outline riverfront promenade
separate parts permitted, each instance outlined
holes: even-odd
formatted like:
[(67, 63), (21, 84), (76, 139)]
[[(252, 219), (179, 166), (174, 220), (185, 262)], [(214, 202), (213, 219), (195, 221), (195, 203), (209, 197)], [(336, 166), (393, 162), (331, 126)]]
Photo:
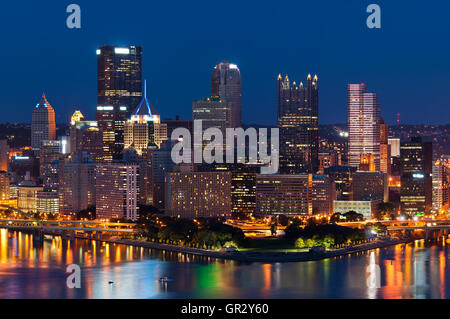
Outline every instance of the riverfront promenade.
[(292, 262), (313, 261), (342, 256), (370, 250), (387, 247), (399, 244), (412, 242), (408, 239), (383, 239), (359, 245), (322, 252), (298, 251), (300, 252), (247, 251), (226, 252), (202, 249), (143, 241), (131, 240), (101, 240), (110, 243), (114, 243), (167, 251), (189, 254), (213, 258), (226, 259), (247, 262), (263, 262), (267, 263), (280, 262)]

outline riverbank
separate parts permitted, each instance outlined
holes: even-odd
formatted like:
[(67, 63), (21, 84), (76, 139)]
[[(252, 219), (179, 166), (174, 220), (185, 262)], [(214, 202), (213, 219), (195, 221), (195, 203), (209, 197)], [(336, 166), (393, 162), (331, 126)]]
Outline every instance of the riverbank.
[(312, 252), (308, 251), (298, 252), (285, 252), (281, 251), (277, 252), (261, 251), (246, 251), (226, 252), (179, 246), (144, 241), (130, 240), (99, 240), (109, 243), (121, 244), (147, 248), (195, 255), (213, 258), (226, 259), (247, 262), (264, 262), (268, 263), (281, 262), (296, 262), (313, 261), (337, 257), (390, 246), (412, 242), (412, 239), (381, 239), (368, 243), (340, 249), (330, 250), (323, 252)]

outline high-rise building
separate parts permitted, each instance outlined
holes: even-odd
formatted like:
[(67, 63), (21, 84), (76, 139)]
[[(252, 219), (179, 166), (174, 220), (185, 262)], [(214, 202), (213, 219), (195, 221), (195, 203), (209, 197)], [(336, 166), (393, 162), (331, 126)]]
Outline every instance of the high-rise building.
[(369, 153), (370, 154), (361, 154), (360, 157), (359, 170), (362, 171), (375, 171), (375, 162), (374, 155)]
[(433, 208), (436, 212), (440, 212), (444, 211), (450, 207), (450, 165), (444, 161), (439, 160), (434, 163), (433, 167), (432, 187)]
[(94, 163), (95, 162), (103, 162), (103, 136), (102, 132), (99, 128), (97, 121), (85, 121), (84, 117), (80, 111), (76, 111), (73, 115), (71, 119), (70, 126), (70, 146), (71, 156), (74, 157), (83, 152), (89, 153)]
[(312, 194), (312, 185), (313, 181), (312, 174), (283, 175), (277, 174), (270, 175), (268, 174), (259, 174), (256, 179), (256, 209), (255, 214), (259, 216), (286, 215), (310, 215), (313, 213)]
[(333, 212), (333, 203), (336, 199), (336, 190), (334, 181), (326, 175), (313, 175), (312, 184), (312, 198), (313, 214), (326, 215), (331, 215)]
[(400, 193), (401, 211), (406, 214), (411, 215), (428, 213), (432, 208), (432, 142), (422, 142), (421, 137), (412, 137), (411, 141), (401, 143), (400, 155), (401, 165), (401, 188)]
[(97, 51), (98, 99), (97, 104), (106, 106), (110, 105), (127, 106), (128, 113), (135, 109), (142, 98), (142, 47), (138, 46), (121, 47), (109, 46), (101, 46)]
[(380, 200), (385, 202), (389, 201), (388, 175), (380, 171), (358, 171), (353, 174), (353, 195), (352, 200), (356, 201), (373, 200)]
[(134, 163), (112, 162), (98, 164), (96, 170), (96, 218), (109, 220), (125, 218), (128, 220), (137, 220), (138, 216), (138, 200), (139, 196), (138, 169), (138, 165)]
[(98, 102), (96, 110), (96, 118), (99, 128), (102, 132), (103, 146), (103, 161), (120, 160), (124, 146), (124, 128), (126, 119), (130, 116), (132, 111), (137, 107), (139, 102), (142, 98), (142, 47), (131, 46), (127, 47), (103, 46), (97, 50), (98, 64)]
[(74, 162), (63, 163), (59, 170), (59, 202), (60, 212), (64, 214), (76, 213), (89, 207), (96, 205), (96, 185), (95, 172), (96, 164), (91, 162), (88, 157), (82, 158), (79, 156)]
[(388, 131), (388, 125), (384, 123), (384, 119), (381, 119), (380, 128), (380, 170), (385, 173), (389, 175), (391, 174), (391, 145), (389, 144)]
[(318, 156), (318, 106), (319, 98), (318, 77), (314, 76), (308, 75), (305, 88), (301, 82), (298, 87), (295, 81), (291, 84), (287, 74), (284, 79), (280, 74), (277, 81), (278, 101), (278, 126), (280, 130), (280, 173), (285, 174), (295, 174), (303, 172), (316, 173), (319, 167)]
[(368, 93), (366, 84), (348, 84), (348, 127), (349, 131), (348, 154), (348, 161), (350, 166), (358, 167), (361, 154), (374, 154), (375, 170), (380, 170), (380, 108), (376, 93)]
[(9, 146), (7, 142), (7, 140), (0, 140), (0, 171), (8, 171), (9, 163)]
[(31, 144), (33, 150), (39, 150), (42, 146), (44, 140), (56, 140), (56, 133), (55, 114), (54, 110), (50, 104), (47, 100), (44, 93), (39, 103), (34, 108), (32, 116), (31, 137)]
[(194, 101), (192, 105), (193, 120), (202, 120), (202, 129), (205, 130), (209, 128), (219, 128), (224, 136), (226, 136), (226, 128), (230, 128), (232, 126), (231, 121), (231, 111), (227, 102), (218, 98), (213, 97), (209, 97), (202, 100)]
[(59, 200), (58, 193), (55, 191), (48, 191), (42, 190), (44, 191), (38, 191), (36, 194), (36, 198), (37, 212), (41, 213), (54, 215), (59, 214)]
[(5, 171), (0, 171), (0, 200), (9, 200), (10, 198), (10, 178), (8, 175)]
[(330, 151), (325, 151), (319, 152), (318, 156), (319, 162), (319, 168), (318, 170), (319, 174), (323, 174), (326, 168), (334, 166), (340, 166), (340, 162), (339, 157), (340, 154), (333, 150), (328, 150)]
[(43, 191), (43, 187), (37, 186), (35, 182), (28, 180), (23, 180), (18, 186), (18, 209), (19, 209), (25, 212), (31, 212), (33, 213), (38, 212), (38, 206), (37, 197), (38, 192)]
[(350, 166), (334, 166), (325, 169), (325, 175), (329, 176), (335, 183), (336, 191), (336, 197), (338, 201), (347, 201), (353, 199), (353, 176), (357, 169), (356, 167)]
[(390, 137), (388, 139), (388, 143), (391, 147), (391, 156), (394, 157), (400, 157), (400, 138), (396, 138)]
[(216, 217), (229, 217), (231, 214), (231, 172), (175, 172), (166, 174), (166, 189), (165, 196), (166, 212), (172, 216), (179, 216), (183, 218)]
[(159, 148), (162, 142), (167, 139), (167, 126), (165, 123), (161, 123), (160, 116), (147, 99), (146, 88), (146, 84), (144, 87), (144, 95), (143, 99), (132, 116), (131, 119), (126, 121), (124, 135), (124, 149), (132, 149), (136, 150), (137, 154), (142, 155), (143, 151), (148, 149), (149, 145), (155, 145)]
[(230, 127), (234, 128), (241, 127), (242, 123), (241, 106), (242, 93), (241, 84), (241, 76), (240, 71), (237, 65), (226, 62), (222, 62), (215, 66), (211, 80), (211, 97), (224, 101), (230, 111), (229, 122)]
[(121, 159), (124, 146), (124, 131), (125, 123), (128, 112), (128, 106), (110, 105), (97, 105), (96, 112), (96, 120), (102, 135), (102, 161), (109, 162), (113, 160), (119, 160)]
[(216, 163), (212, 164), (198, 165), (198, 171), (216, 171), (220, 172), (227, 171), (231, 172), (231, 209), (233, 213), (254, 214), (256, 206), (256, 176), (260, 173), (261, 165), (257, 164), (221, 163)]

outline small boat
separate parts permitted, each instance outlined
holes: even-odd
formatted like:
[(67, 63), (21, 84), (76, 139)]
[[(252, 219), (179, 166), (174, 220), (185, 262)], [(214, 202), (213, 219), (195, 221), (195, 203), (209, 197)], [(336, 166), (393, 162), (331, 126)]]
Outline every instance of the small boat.
[(113, 281), (109, 281), (108, 284), (112, 285), (114, 282)]

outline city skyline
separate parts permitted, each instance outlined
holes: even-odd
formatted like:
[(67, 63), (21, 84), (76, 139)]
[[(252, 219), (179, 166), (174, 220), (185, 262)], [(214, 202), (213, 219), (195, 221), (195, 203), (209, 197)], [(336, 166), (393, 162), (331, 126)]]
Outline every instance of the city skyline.
[[(76, 31), (63, 28), (54, 31), (60, 21), (52, 16), (61, 8), (49, 4), (29, 5), (25, 11), (25, 16), (43, 13), (51, 18), (33, 26), (35, 33), (32, 40), (25, 33), (31, 22), (16, 17), (24, 11), (13, 4), (0, 26), (17, 28), (22, 42), (29, 42), (33, 49), (33, 61), (27, 61), (23, 45), (7, 35), (5, 40), (10, 44), (0, 55), (5, 60), (12, 61), (4, 68), (9, 81), (4, 81), (3, 86), (9, 93), (4, 96), (6, 105), (14, 105), (13, 111), (5, 111), (4, 120), (11, 122), (30, 122), (17, 118), (16, 111), (23, 111), (37, 102), (35, 98), (45, 90), (57, 112), (56, 123), (65, 123), (75, 109), (80, 109), (90, 120), (94, 117), (92, 109), (96, 103), (95, 50), (105, 44), (124, 46), (143, 45), (143, 77), (148, 79), (150, 98), (164, 118), (173, 118), (178, 114), (184, 119), (189, 118), (191, 102), (208, 95), (209, 88), (203, 84), (210, 78), (211, 68), (222, 60), (237, 64), (242, 72), (242, 102), (243, 124), (276, 124), (276, 93), (273, 88), (278, 73), (288, 73), (294, 78), (299, 78), (308, 73), (318, 74), (321, 80), (321, 124), (345, 122), (346, 98), (345, 86), (349, 83), (366, 83), (380, 95), (380, 104), (384, 107), (382, 115), (388, 125), (394, 123), (397, 113), (401, 113), (401, 123), (421, 123), (444, 124), (449, 112), (447, 106), (450, 99), (444, 85), (447, 79), (448, 68), (442, 60), (449, 48), (443, 41), (436, 41), (443, 30), (448, 29), (447, 20), (441, 16), (449, 4), (441, 4), (444, 8), (438, 12), (409, 3), (406, 15), (401, 5), (380, 1), (385, 12), (382, 30), (370, 30), (365, 27), (365, 5), (355, 1), (342, 4), (330, 4), (325, 7), (308, 2), (300, 11), (300, 4), (290, 3), (269, 7), (261, 5), (251, 18), (246, 16), (254, 6), (231, 2), (226, 14), (236, 19), (236, 25), (220, 25), (215, 28), (216, 35), (229, 40), (218, 43), (209, 41), (212, 31), (201, 29), (202, 24), (208, 23), (210, 13), (215, 12), (221, 17), (227, 17), (215, 3), (173, 4), (172, 8), (165, 5), (139, 4), (154, 18), (152, 22), (136, 22), (143, 13), (137, 12), (137, 17), (130, 15), (133, 5), (124, 8), (121, 26), (113, 25), (104, 18), (109, 15), (116, 18), (115, 10), (81, 0), (80, 5), (83, 9), (83, 27)], [(285, 42), (303, 27), (308, 29), (302, 34), (315, 50), (308, 50), (300, 43)], [(21, 78), (32, 79), (39, 74), (39, 83), (32, 82), (24, 93), (15, 84)], [(426, 18), (423, 23), (411, 25), (406, 17), (420, 12)], [(417, 35), (421, 37), (423, 46), (416, 47), (412, 37)], [(421, 114), (420, 109), (424, 104), (436, 111)], [(177, 94), (167, 99), (176, 81), (178, 85)], [(185, 18), (186, 13), (199, 19), (201, 23)], [(23, 25), (18, 25), (10, 19), (20, 20)], [(388, 45), (392, 50), (380, 50)], [(428, 38), (432, 30), (435, 36)], [(40, 53), (45, 46), (45, 55)], [(246, 41), (250, 37), (256, 41)]]

